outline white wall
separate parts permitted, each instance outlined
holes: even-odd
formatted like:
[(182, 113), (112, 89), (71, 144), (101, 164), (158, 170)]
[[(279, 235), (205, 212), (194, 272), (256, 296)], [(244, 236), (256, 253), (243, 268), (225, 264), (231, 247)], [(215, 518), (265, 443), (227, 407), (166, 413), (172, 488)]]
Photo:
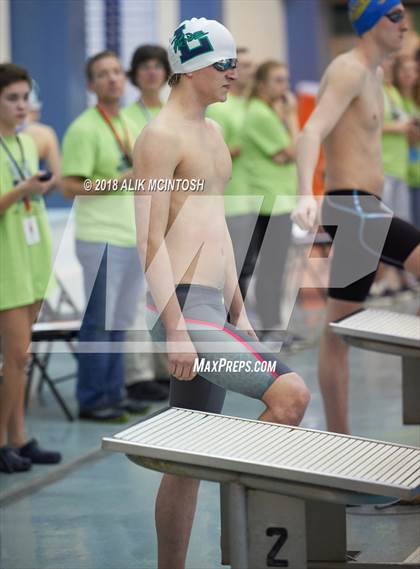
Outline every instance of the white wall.
[(10, 61), (11, 56), (10, 35), (10, 19), (9, 4), (9, 0), (0, 0), (0, 62), (5, 62)]
[(167, 48), (170, 39), (174, 31), (180, 20), (179, 11), (179, 0), (155, 0), (156, 8), (158, 19), (157, 25), (158, 29), (158, 35), (157, 42), (161, 44), (163, 47)]
[(254, 59), (258, 63), (266, 59), (278, 59), (287, 62), (287, 40), (285, 4), (284, 0), (224, 0), (224, 24), (233, 34), (238, 46), (249, 48)]

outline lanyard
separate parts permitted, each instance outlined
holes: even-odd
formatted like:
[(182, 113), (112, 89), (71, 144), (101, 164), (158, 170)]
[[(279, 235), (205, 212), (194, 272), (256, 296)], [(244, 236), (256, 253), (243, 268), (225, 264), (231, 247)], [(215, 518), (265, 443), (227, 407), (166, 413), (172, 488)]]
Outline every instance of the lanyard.
[(97, 103), (96, 107), (98, 111), (110, 129), (121, 151), (129, 166), (132, 166), (132, 161), (130, 143), (130, 139), (128, 131), (124, 122), (121, 116), (119, 117), (124, 133), (125, 141), (123, 142), (114, 127), (109, 117), (103, 108)]
[[(19, 175), (22, 181), (26, 180), (26, 176), (22, 169), (15, 159), (7, 145), (4, 140), (0, 134), (0, 143), (6, 153), (8, 159), (12, 163)], [(18, 135), (15, 136), (18, 145), (21, 157), (21, 163), (23, 167), (26, 161), (22, 144)], [(26, 211), (30, 213), (32, 210), (31, 206), (30, 201), (27, 197), (24, 197), (23, 200)]]
[(138, 102), (138, 103), (143, 114), (147, 123), (149, 123), (150, 122), (152, 118), (151, 114), (149, 110), (146, 106), (142, 98), (140, 98)]

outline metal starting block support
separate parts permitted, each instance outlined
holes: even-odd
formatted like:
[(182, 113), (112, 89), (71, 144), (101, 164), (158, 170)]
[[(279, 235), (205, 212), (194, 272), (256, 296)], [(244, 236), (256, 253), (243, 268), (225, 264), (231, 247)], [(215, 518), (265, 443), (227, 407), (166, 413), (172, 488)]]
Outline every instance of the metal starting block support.
[(361, 438), (170, 407), (113, 436), (103, 438), (103, 449), (125, 453), (136, 464), (165, 473), (221, 483), (221, 539), (222, 563), (236, 569), (260, 569), (272, 567), (287, 567), (291, 569), (340, 569), (354, 567), (360, 569), (416, 567), (420, 564), (384, 563), (346, 563), (346, 506), (388, 502), (393, 498), (412, 499), (420, 492), (420, 449), (412, 447)]
[(363, 349), (401, 356), (402, 360), (402, 384), (403, 424), (420, 424), (420, 317), (414, 315), (398, 313), (374, 309), (362, 309), (336, 322), (329, 324), (332, 330), (343, 337), (349, 344)]

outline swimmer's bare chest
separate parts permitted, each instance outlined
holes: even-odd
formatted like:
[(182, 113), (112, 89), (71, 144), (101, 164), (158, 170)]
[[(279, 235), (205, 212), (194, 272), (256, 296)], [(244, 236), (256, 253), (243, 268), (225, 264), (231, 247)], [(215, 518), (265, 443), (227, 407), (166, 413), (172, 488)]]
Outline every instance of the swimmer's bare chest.
[(371, 76), (366, 82), (364, 87), (359, 96), (354, 99), (324, 143), (326, 162), (326, 186), (327, 190), (350, 188), (365, 190), (377, 195), (381, 194), (383, 186), (382, 145), (381, 140), (383, 121), (384, 107), (381, 83), (377, 77)]
[(224, 189), (231, 175), (231, 159), (228, 149), (221, 136), (214, 128), (208, 129), (201, 129), (196, 132), (190, 132), (182, 140), (182, 158), (174, 174), (174, 178), (203, 180), (202, 189), (196, 191), (174, 192), (171, 196), (167, 244), (176, 283), (192, 283), (219, 287), (223, 287), (226, 264), (226, 226), (224, 212)]

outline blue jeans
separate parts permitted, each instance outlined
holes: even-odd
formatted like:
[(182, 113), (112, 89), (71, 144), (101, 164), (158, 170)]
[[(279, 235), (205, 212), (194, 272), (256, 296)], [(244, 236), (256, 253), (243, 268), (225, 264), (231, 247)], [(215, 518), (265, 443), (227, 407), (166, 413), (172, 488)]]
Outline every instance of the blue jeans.
[[(136, 247), (120, 247), (103, 243), (89, 242), (77, 240), (76, 245), (76, 253), (83, 270), (85, 295), (87, 304), (79, 335), (79, 342), (123, 342), (125, 338), (125, 331), (134, 325), (136, 310), (142, 285), (143, 275)], [(116, 405), (123, 398), (124, 378), (124, 364), (123, 353), (114, 353), (105, 349), (99, 353), (78, 353), (78, 376), (76, 394), (80, 409), (87, 410)]]

